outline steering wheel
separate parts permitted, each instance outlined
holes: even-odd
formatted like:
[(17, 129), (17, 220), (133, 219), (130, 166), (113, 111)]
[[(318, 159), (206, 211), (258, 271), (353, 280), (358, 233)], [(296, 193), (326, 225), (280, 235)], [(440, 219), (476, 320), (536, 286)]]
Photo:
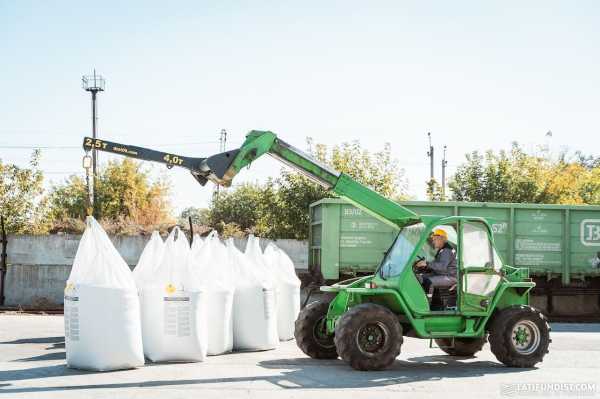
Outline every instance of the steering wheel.
[(416, 266), (417, 263), (422, 260), (426, 260), (424, 256), (417, 256), (415, 261), (412, 266), (412, 269), (414, 273), (420, 273), (424, 272), (423, 268), (420, 268)]

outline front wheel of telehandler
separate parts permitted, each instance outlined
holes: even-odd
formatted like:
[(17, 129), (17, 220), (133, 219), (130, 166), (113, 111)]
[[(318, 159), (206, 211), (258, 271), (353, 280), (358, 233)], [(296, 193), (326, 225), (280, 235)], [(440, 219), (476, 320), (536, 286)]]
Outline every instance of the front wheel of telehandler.
[(335, 331), (334, 340), (340, 357), (351, 365), (354, 369), (366, 371), (384, 369), (390, 366), (399, 354), (403, 339), (401, 326), (396, 315), (388, 309), (380, 305), (368, 303), (355, 306), (350, 309), (338, 320)]
[(327, 312), (328, 312), (329, 302), (317, 301), (306, 306), (300, 313), (295, 323), (295, 330), (294, 334), (297, 345), (305, 354), (312, 358), (319, 359), (336, 359), (338, 355), (334, 341), (332, 336), (327, 334), (325, 325)]
[(510, 367), (531, 367), (542, 361), (548, 350), (550, 339), (550, 328), (546, 318), (541, 312), (532, 307), (524, 305), (519, 305), (500, 310), (490, 326), (489, 339), (491, 350), (499, 361)]

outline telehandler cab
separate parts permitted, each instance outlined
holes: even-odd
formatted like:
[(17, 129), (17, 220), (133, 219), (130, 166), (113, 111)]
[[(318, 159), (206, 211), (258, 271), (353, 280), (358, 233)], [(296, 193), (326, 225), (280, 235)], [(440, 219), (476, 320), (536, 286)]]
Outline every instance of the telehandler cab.
[[(457, 356), (473, 356), (489, 340), (491, 350), (499, 361), (510, 367), (532, 367), (543, 360), (551, 341), (549, 335), (550, 329), (544, 314), (528, 305), (529, 293), (535, 285), (528, 277), (528, 269), (505, 266), (495, 248), (493, 232), (485, 219), (467, 216), (442, 216), (419, 215), (351, 179), (348, 175), (333, 170), (281, 140), (271, 131), (251, 131), (240, 148), (204, 158), (192, 158), (85, 137), (83, 146), (86, 151), (94, 149), (189, 169), (198, 182), (203, 185), (209, 180), (227, 187), (240, 170), (265, 154), (271, 155), (384, 222), (400, 229), (396, 239), (385, 255), (375, 274), (321, 287), (321, 291), (335, 295), (332, 300), (312, 302), (302, 310), (296, 322), (295, 335), (298, 347), (308, 356), (318, 359), (330, 359), (340, 357), (357, 370), (380, 370), (390, 366), (399, 354), (404, 335), (433, 340), (446, 353)], [(419, 259), (432, 259), (430, 236), (435, 229), (444, 229), (457, 255), (457, 284), (449, 289), (434, 289), (432, 296), (426, 293), (417, 278), (418, 269), (413, 266)]]

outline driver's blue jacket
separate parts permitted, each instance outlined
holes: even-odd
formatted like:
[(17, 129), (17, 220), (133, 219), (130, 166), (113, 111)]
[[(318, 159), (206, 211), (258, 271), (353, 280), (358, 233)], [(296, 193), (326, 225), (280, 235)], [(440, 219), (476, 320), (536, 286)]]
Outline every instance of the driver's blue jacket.
[(450, 277), (456, 278), (457, 274), (456, 257), (456, 252), (447, 242), (442, 248), (438, 250), (433, 261), (427, 261), (427, 267), (436, 275), (444, 275)]

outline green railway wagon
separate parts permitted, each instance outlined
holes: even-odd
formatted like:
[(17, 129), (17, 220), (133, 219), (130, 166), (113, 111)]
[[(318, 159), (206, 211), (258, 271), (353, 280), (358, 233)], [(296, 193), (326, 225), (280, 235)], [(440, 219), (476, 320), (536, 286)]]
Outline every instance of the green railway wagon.
[[(600, 206), (581, 206), (526, 204), (445, 202), (408, 201), (400, 203), (418, 214), (448, 216), (452, 215), (485, 217), (493, 226), (496, 246), (504, 262), (510, 265), (529, 268), (530, 275), (536, 283), (531, 302), (549, 314), (563, 318), (571, 314), (580, 319), (587, 317), (600, 317)], [(379, 220), (341, 199), (324, 199), (310, 205), (309, 268), (311, 273), (319, 275), (326, 281), (337, 281), (346, 277), (372, 273), (378, 265), (397, 234), (397, 229)]]

